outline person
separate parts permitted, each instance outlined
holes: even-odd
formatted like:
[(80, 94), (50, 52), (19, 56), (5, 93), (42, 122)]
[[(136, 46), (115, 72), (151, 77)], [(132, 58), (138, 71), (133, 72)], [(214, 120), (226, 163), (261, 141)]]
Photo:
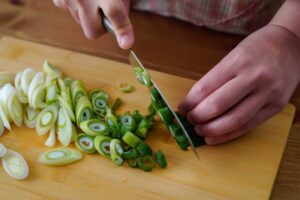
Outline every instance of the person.
[(232, 140), (245, 134), (258, 125), (282, 110), (289, 100), (300, 80), (300, 0), (268, 0), (264, 1), (256, 0), (191, 0), (187, 1), (175, 0), (170, 1), (166, 0), (118, 0), (53, 0), (55, 5), (69, 11), (82, 28), (86, 38), (97, 38), (105, 32), (100, 22), (98, 8), (101, 8), (112, 24), (115, 31), (119, 46), (124, 49), (130, 48), (134, 43), (134, 35), (132, 25), (129, 18), (129, 7), (152, 12), (167, 16), (172, 16), (195, 24), (199, 26), (204, 26), (221, 31), (249, 35), (241, 42), (227, 55), (192, 87), (178, 108), (180, 113), (186, 116), (189, 121), (195, 126), (195, 131), (205, 138), (206, 143), (211, 145), (223, 143)]

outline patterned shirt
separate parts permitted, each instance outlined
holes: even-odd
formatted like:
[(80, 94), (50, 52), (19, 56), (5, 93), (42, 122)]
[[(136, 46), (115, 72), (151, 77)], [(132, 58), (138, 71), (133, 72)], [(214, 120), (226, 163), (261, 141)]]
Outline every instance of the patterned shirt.
[(153, 12), (165, 16), (171, 17), (190, 22), (198, 26), (205, 26), (213, 29), (230, 33), (243, 34), (248, 34), (265, 25), (269, 22), (285, 0), (131, 0), (132, 8), (145, 11)]

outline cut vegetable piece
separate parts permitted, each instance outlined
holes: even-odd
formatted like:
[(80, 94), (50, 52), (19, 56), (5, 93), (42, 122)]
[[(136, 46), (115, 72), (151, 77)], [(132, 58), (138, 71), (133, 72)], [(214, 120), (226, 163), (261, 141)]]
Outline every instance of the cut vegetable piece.
[(44, 81), (45, 77), (43, 72), (37, 72), (34, 76), (31, 82), (30, 83), (28, 91), (28, 99), (29, 105), (33, 107), (32, 103), (33, 101), (34, 95), (33, 97), (34, 92), (36, 89), (44, 84)]
[(111, 154), (113, 154), (118, 156), (122, 156), (123, 152), (124, 152), (123, 148), (121, 144), (121, 141), (117, 139), (112, 139), (110, 143), (110, 148)]
[(83, 84), (82, 81), (78, 80), (74, 80), (74, 82), (73, 80), (70, 86), (72, 99), (73, 105), (75, 108), (79, 100), (82, 96), (86, 96), (86, 97), (88, 96)]
[(153, 85), (150, 75), (145, 71), (144, 70), (142, 74), (141, 72), (141, 77), (143, 84), (147, 86), (147, 87), (151, 87)]
[(57, 95), (57, 86), (55, 82), (54, 81), (52, 82), (47, 86), (46, 101), (46, 102), (48, 105), (56, 101)]
[(128, 165), (132, 168), (136, 168), (138, 166), (137, 163), (137, 159), (138, 158), (135, 157), (127, 159), (127, 161)]
[(111, 106), (111, 111), (113, 112), (117, 112), (115, 111), (121, 106), (122, 102), (121, 98), (117, 98), (114, 103), (112, 107)]
[(167, 167), (167, 163), (164, 153), (160, 150), (159, 150), (155, 152), (154, 155), (154, 159), (161, 168), (165, 168)]
[(146, 157), (141, 157), (137, 159), (137, 164), (139, 168), (146, 172), (148, 172), (152, 171), (154, 163), (152, 157), (153, 156), (144, 156)]
[(151, 100), (155, 102), (160, 101), (161, 101), (162, 98), (159, 93), (157, 89), (155, 88), (154, 88), (150, 90)]
[(136, 147), (136, 149), (139, 154), (139, 155), (143, 156), (152, 155), (152, 150), (146, 143), (142, 142), (140, 142)]
[(50, 130), (50, 132), (48, 138), (45, 142), (45, 145), (49, 147), (53, 147), (55, 145), (56, 141), (55, 127), (53, 126)]
[(79, 125), (82, 123), (80, 122), (86, 121), (93, 118), (94, 117), (93, 112), (92, 106), (90, 101), (89, 100), (87, 96), (82, 96), (78, 101), (78, 103), (76, 105), (76, 109), (75, 109), (77, 124)]
[(75, 80), (69, 77), (64, 77), (64, 79), (63, 80), (66, 86), (70, 87), (72, 83), (72, 82)]
[(83, 157), (81, 153), (77, 150), (72, 149), (67, 147), (61, 147), (59, 148), (55, 148), (43, 153), (39, 156), (38, 161), (45, 164), (55, 166), (61, 166), (73, 163), (82, 159)]
[(145, 139), (147, 137), (148, 129), (149, 128), (142, 127), (138, 127), (135, 133), (137, 136), (143, 139)]
[(125, 113), (125, 114), (121, 116), (120, 120), (121, 126), (122, 124), (121, 131), (124, 135), (126, 133), (124, 132), (131, 131), (135, 131), (136, 127), (136, 123), (134, 119), (130, 113), (128, 112)]
[(45, 61), (43, 65), (43, 69), (46, 74), (47, 72), (46, 82), (47, 84), (53, 81), (54, 80), (55, 80), (62, 77), (62, 74), (60, 70), (55, 67), (47, 61)]
[(174, 123), (173, 123), (168, 126), (170, 127), (168, 127), (172, 135), (172, 136), (176, 138), (176, 137), (184, 134), (182, 130), (179, 125), (178, 125)]
[(46, 107), (46, 89), (45, 85), (41, 85), (39, 86), (35, 89), (31, 98), (32, 100), (30, 105), (34, 108), (36, 108), (34, 109), (41, 108), (39, 109)]
[(132, 133), (128, 131), (129, 132), (127, 132), (123, 135), (122, 140), (131, 147), (134, 148), (136, 148), (137, 145), (142, 142), (142, 140)]
[(142, 74), (144, 70), (140, 67), (138, 66), (134, 68), (135, 76), (136, 74), (136, 78), (141, 84), (145, 84), (144, 83), (142, 79)]
[(20, 86), (18, 89), (17, 87), (17, 94), (19, 99), (21, 103), (26, 104), (24, 103), (28, 103), (28, 99), (27, 94), (26, 96), (22, 89)]
[(13, 92), (14, 88), (11, 84), (7, 84), (3, 86), (0, 90), (0, 103), (2, 106), (4, 113), (10, 123), (11, 119), (8, 111), (8, 98), (10, 93)]
[(37, 134), (41, 136), (47, 133), (56, 121), (58, 116), (58, 104), (54, 103), (44, 108), (40, 113), (37, 118), (35, 126)]
[(36, 120), (38, 116), (40, 111), (39, 109), (35, 109), (31, 107), (28, 105), (27, 105), (24, 112), (24, 121), (25, 125), (29, 128), (35, 128)]
[(1, 143), (0, 144), (0, 158), (4, 157), (5, 156), (7, 152), (7, 148)]
[(108, 108), (108, 94), (107, 96), (105, 92), (99, 92), (97, 95), (96, 94), (92, 100), (92, 104), (94, 112), (98, 115), (105, 115), (106, 111), (106, 108)]
[(28, 92), (30, 85), (31, 82), (33, 78), (36, 73), (36, 70), (35, 70), (31, 68), (27, 68), (23, 71), (21, 79), (21, 87), (25, 95), (28, 96)]
[(123, 83), (121, 84), (120, 85), (120, 90), (124, 93), (129, 93), (133, 92), (134, 89), (132, 85), (127, 83)]
[(59, 104), (65, 111), (68, 115), (68, 116), (71, 120), (71, 121), (75, 122), (76, 120), (75, 115), (71, 106), (67, 101), (67, 100), (60, 96), (57, 96), (57, 99)]
[(85, 133), (93, 136), (102, 135), (108, 135), (109, 133), (109, 129), (106, 123), (105, 122), (98, 119), (92, 119), (85, 121), (80, 124), (80, 126), (81, 130)]
[(110, 158), (111, 153), (110, 150), (110, 146), (111, 138), (106, 136), (99, 136), (101, 135), (94, 137), (94, 144), (96, 149), (98, 153), (105, 157)]
[(0, 116), (0, 136), (3, 135), (5, 128), (4, 130), (4, 125)]
[(19, 180), (21, 180), (27, 178), (29, 174), (29, 169), (26, 161), (22, 155), (17, 152), (10, 149), (8, 149), (7, 152), (3, 158), (2, 156), (2, 164), (5, 171), (5, 172), (13, 178)]
[(113, 138), (121, 138), (122, 136), (120, 126), (119, 124), (116, 116), (112, 114), (112, 112), (108, 107), (106, 114), (105, 119), (108, 126), (110, 130), (110, 132)]
[(16, 126), (21, 127), (23, 122), (23, 107), (18, 98), (17, 95), (15, 88), (12, 87), (12, 88), (8, 94), (7, 101), (8, 101), (7, 104), (8, 112), (10, 116), (10, 117)]
[(86, 153), (94, 153), (96, 150), (94, 144), (94, 136), (93, 136), (86, 134), (79, 134), (77, 137), (76, 141), (75, 142), (76, 147), (80, 150)]
[(4, 86), (5, 84), (10, 83), (12, 84), (14, 81), (15, 75), (13, 73), (1, 71), (0, 74), (0, 87)]
[(21, 80), (23, 72), (24, 71), (19, 71), (18, 73), (17, 71), (14, 81), (14, 85), (17, 90), (21, 85)]
[(70, 143), (72, 139), (72, 135), (73, 131), (72, 123), (68, 115), (63, 108), (61, 108), (59, 109), (58, 118), (58, 132), (57, 130), (58, 139), (63, 146), (68, 146)]
[(157, 111), (162, 121), (167, 125), (171, 124), (173, 122), (174, 118), (174, 117), (171, 111), (168, 107), (164, 107), (166, 108), (162, 108)]
[(135, 158), (138, 157), (138, 153), (136, 149), (130, 149), (128, 150), (124, 152), (123, 151), (122, 157), (125, 159)]
[(138, 110), (134, 110), (132, 114), (132, 116), (134, 119), (136, 123), (137, 124), (139, 124), (145, 117), (143, 115), (142, 116)]
[(2, 106), (0, 103), (0, 117), (3, 123), (4, 127), (8, 129), (10, 132), (11, 128), (11, 127), (6, 115), (5, 114)]
[(148, 108), (149, 116), (155, 116), (157, 111), (154, 107), (152, 103), (151, 103)]
[(124, 160), (121, 156), (115, 154), (111, 154), (111, 159), (116, 165), (121, 166), (123, 164)]

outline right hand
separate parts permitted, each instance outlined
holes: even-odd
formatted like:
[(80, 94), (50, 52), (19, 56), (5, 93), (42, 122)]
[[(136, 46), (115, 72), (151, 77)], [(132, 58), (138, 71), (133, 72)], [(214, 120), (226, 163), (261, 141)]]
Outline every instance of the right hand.
[(117, 40), (120, 47), (124, 49), (128, 49), (133, 45), (134, 41), (134, 35), (132, 25), (130, 21), (128, 16), (130, 0), (53, 0), (54, 4), (59, 7), (70, 12), (75, 20), (80, 24), (86, 37), (90, 39), (98, 37), (105, 33), (104, 29), (101, 22), (101, 17), (98, 9), (101, 8), (111, 23), (116, 34)]

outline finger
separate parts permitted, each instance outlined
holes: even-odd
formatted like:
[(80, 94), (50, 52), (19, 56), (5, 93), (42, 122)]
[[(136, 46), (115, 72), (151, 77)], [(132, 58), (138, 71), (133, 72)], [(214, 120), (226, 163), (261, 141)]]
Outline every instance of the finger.
[(223, 115), (209, 122), (202, 125), (195, 126), (196, 132), (200, 132), (206, 136), (210, 136), (214, 137), (224, 135), (239, 129), (245, 125), (248, 122), (267, 104), (268, 98), (266, 98), (264, 92), (260, 91), (252, 94), (247, 97), (235, 107), (231, 110)]
[(81, 26), (86, 37), (90, 39), (99, 37), (104, 31), (102, 27), (100, 14), (99, 14), (97, 5), (94, 1), (93, 3), (90, 1), (77, 1), (77, 5), (76, 6), (78, 10), (78, 16)]
[(236, 104), (240, 101), (253, 90), (254, 86), (251, 80), (246, 77), (245, 75), (241, 75), (227, 82), (203, 100), (191, 111), (187, 115), (188, 120), (193, 124), (199, 124), (208, 121), (220, 115)]
[(100, 3), (101, 1), (101, 7), (104, 13), (111, 23), (117, 38), (120, 47), (126, 49), (130, 48), (133, 44), (134, 42), (134, 38), (133, 29), (130, 21), (128, 15), (127, 10), (124, 4), (119, 0), (108, 0), (110, 1), (104, 0), (99, 0)]
[(260, 111), (259, 111), (257, 115), (254, 117), (246, 124), (241, 128), (240, 129), (224, 135), (215, 137), (205, 137), (206, 144), (213, 145), (224, 143), (230, 141), (243, 135), (247, 133), (252, 129), (271, 117), (279, 112), (280, 112), (281, 109), (277, 107), (270, 105), (269, 105), (265, 107)]
[(186, 96), (183, 101), (179, 106), (178, 108), (179, 112), (183, 115), (185, 115), (194, 108), (197, 104), (203, 100), (209, 95), (224, 84), (233, 78), (234, 78), (234, 75), (231, 70), (227, 70), (227, 67), (221, 67), (221, 64), (213, 68), (203, 77), (193, 86)]

